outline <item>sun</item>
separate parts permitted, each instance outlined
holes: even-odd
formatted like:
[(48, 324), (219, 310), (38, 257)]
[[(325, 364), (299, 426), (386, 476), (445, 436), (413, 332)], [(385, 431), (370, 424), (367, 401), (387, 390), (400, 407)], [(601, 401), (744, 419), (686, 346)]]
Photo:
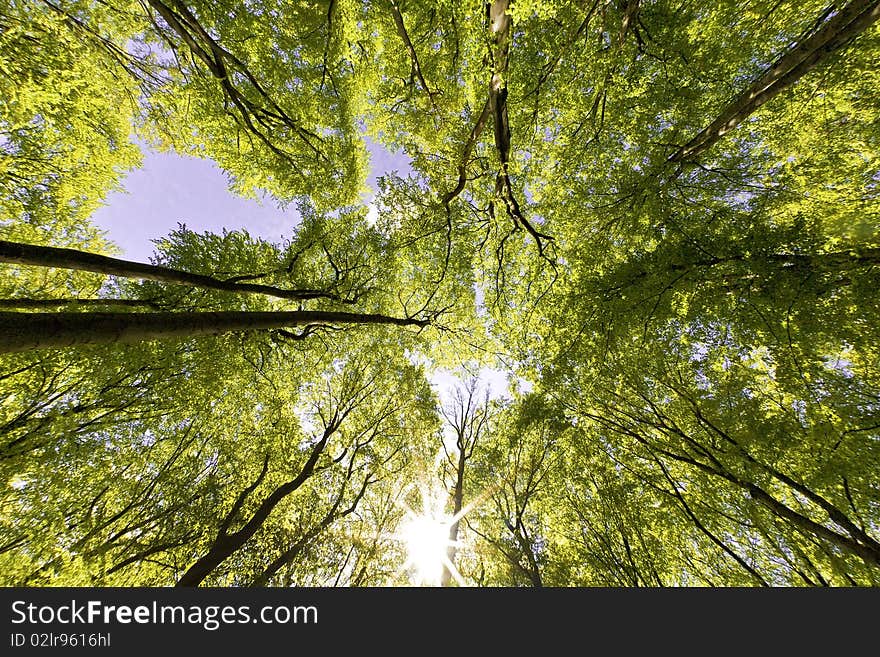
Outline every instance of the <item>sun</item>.
[(440, 586), (443, 582), (444, 570), (461, 586), (465, 585), (463, 579), (449, 557), (450, 548), (458, 548), (460, 544), (450, 539), (450, 527), (462, 516), (454, 517), (444, 513), (445, 494), (441, 489), (431, 490), (421, 487), (421, 509), (418, 513), (404, 503), (400, 503), (406, 514), (395, 535), (395, 539), (404, 545), (406, 556), (406, 561), (402, 569), (409, 572), (412, 583), (422, 586)]
[(448, 564), (447, 550), (450, 545), (449, 534), (450, 518), (445, 516), (437, 517), (430, 515), (413, 515), (405, 520), (400, 529), (400, 539), (404, 544), (407, 556), (407, 565), (413, 569), (414, 580), (418, 583), (435, 586), (441, 583), (444, 566)]

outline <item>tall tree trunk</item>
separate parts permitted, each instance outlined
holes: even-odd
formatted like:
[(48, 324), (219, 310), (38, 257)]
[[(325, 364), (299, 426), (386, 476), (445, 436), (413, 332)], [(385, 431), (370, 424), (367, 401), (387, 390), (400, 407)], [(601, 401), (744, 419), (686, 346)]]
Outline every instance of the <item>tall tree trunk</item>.
[(488, 392), (482, 404), (476, 399), (477, 387), (477, 379), (472, 379), (463, 386), (457, 389), (452, 407), (441, 407), (441, 413), (456, 434), (457, 457), (453, 459), (452, 455), (443, 447), (449, 465), (454, 468), (455, 475), (452, 496), (452, 519), (447, 536), (446, 562), (443, 566), (440, 581), (440, 586), (450, 586), (454, 575), (457, 546), (461, 517), (463, 513), (464, 481), (467, 463), (472, 456), (477, 443), (486, 430), (490, 415)]
[(507, 101), (508, 91), (507, 78), (509, 74), (509, 55), (512, 21), (508, 13), (510, 0), (493, 0), (486, 8), (490, 33), (492, 73), (489, 88), (489, 102), (490, 112), (493, 117), (495, 143), (501, 165), (501, 169), (496, 178), (496, 194), (504, 200), (510, 218), (529, 233), (536, 243), (540, 254), (544, 255), (544, 240), (551, 240), (552, 236), (540, 232), (524, 216), (514, 193), (509, 174), (509, 160), (511, 145), (511, 134)]
[(235, 311), (179, 313), (167, 312), (141, 313), (107, 312), (83, 313), (61, 312), (34, 313), (0, 312), (0, 353), (18, 352), (36, 349), (110, 343), (134, 343), (146, 340), (219, 334), (238, 331), (247, 331), (320, 324), (383, 324), (425, 327), (430, 321), (373, 314), (315, 311), (256, 312)]
[(714, 121), (667, 159), (672, 163), (695, 158), (704, 152), (764, 104), (789, 87), (824, 61), (834, 52), (844, 46), (874, 23), (880, 16), (880, 0), (853, 0), (827, 20), (819, 30), (789, 50), (767, 69), (747, 88), (725, 107)]
[(299, 301), (320, 298), (336, 299), (337, 295), (322, 290), (312, 289), (296, 290), (278, 288), (273, 286), (239, 282), (235, 279), (225, 280), (206, 275), (198, 274), (161, 266), (124, 260), (68, 248), (48, 247), (0, 240), (0, 262), (15, 264), (76, 270), (105, 274), (120, 277), (155, 281), (230, 292), (245, 292), (263, 294), (279, 298)]
[(452, 572), (449, 565), (454, 565), (457, 552), (457, 545), (460, 521), (460, 516), (463, 506), (463, 488), (465, 469), (468, 455), (466, 451), (462, 449), (459, 452), (453, 495), (453, 511), (452, 516), (454, 519), (450, 526), (448, 535), (447, 558), (448, 564), (444, 564), (440, 584), (444, 587), (450, 586), (452, 578)]

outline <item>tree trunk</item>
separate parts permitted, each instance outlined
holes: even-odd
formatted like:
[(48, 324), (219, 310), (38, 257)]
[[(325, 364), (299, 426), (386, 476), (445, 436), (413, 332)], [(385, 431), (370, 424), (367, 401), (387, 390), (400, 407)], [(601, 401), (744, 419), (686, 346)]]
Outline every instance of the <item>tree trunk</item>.
[(371, 314), (313, 311), (257, 312), (231, 311), (174, 313), (170, 312), (140, 313), (107, 312), (81, 313), (62, 312), (36, 313), (0, 312), (0, 353), (18, 352), (36, 349), (94, 344), (118, 343), (123, 344), (140, 342), (145, 340), (220, 334), (229, 332), (274, 329), (286, 327), (320, 324), (383, 324), (424, 327), (430, 321)]
[(828, 58), (830, 54), (844, 46), (874, 23), (880, 16), (880, 0), (852, 0), (812, 35), (785, 53), (756, 80), (730, 103), (726, 106), (714, 121), (667, 159), (671, 162), (677, 162), (698, 157), (769, 100), (790, 87), (802, 77)]
[(452, 578), (452, 574), (450, 566), (454, 566), (457, 550), (457, 544), (460, 521), (460, 516), (463, 506), (463, 488), (466, 460), (467, 462), (467, 455), (464, 449), (460, 449), (459, 454), (453, 496), (453, 512), (452, 516), (454, 519), (450, 526), (448, 535), (447, 558), (448, 564), (444, 564), (440, 584), (444, 587), (450, 586)]
[(509, 161), (511, 145), (511, 135), (507, 99), (508, 95), (509, 55), (512, 21), (508, 12), (510, 0), (493, 0), (487, 7), (487, 15), (490, 30), (492, 70), (489, 89), (489, 108), (493, 119), (495, 143), (501, 167), (496, 179), (496, 194), (504, 200), (509, 215), (515, 223), (524, 228), (534, 238), (540, 254), (544, 256), (544, 240), (552, 240), (551, 236), (538, 231), (524, 215), (514, 194), (509, 172)]
[(279, 298), (297, 301), (320, 298), (337, 298), (334, 294), (315, 289), (291, 290), (265, 285), (218, 279), (211, 276), (193, 273), (161, 266), (124, 260), (73, 249), (41, 246), (0, 240), (0, 262), (15, 264), (76, 270), (105, 274), (120, 277), (155, 281), (230, 292), (245, 292), (263, 294)]

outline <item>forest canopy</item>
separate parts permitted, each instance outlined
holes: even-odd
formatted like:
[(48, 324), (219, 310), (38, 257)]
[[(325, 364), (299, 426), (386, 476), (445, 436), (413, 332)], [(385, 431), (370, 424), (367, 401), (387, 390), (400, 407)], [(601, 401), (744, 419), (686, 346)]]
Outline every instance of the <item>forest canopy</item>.
[[(0, 569), (3, 584), (25, 586), (383, 586), (876, 586), (880, 579), (880, 0), (721, 0), (423, 0), (0, 0)], [(93, 221), (94, 212), (141, 161), (140, 145), (216, 161), (235, 193), (298, 208), (299, 221), (278, 244), (240, 230), (197, 233), (183, 225), (158, 240), (149, 263), (126, 260)], [(364, 203), (370, 143), (407, 155), (412, 172), (383, 175), (372, 213)], [(476, 376), (488, 367), (506, 373), (510, 394), (490, 397)], [(456, 372), (461, 382), (444, 400), (430, 381), (440, 371)]]

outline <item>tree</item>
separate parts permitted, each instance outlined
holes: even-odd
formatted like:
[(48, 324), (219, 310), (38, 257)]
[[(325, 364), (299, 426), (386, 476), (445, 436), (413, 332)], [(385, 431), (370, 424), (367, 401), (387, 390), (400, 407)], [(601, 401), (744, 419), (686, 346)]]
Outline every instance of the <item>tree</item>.
[[(2, 9), (0, 44), (0, 131), (2, 135), (0, 176), (3, 192), (0, 206), (3, 216), (2, 237), (32, 242), (106, 248), (88, 219), (106, 193), (118, 185), (121, 175), (139, 162), (139, 151), (127, 140), (137, 108), (138, 83), (129, 76), (119, 77), (117, 67), (143, 73), (145, 82), (152, 79), (140, 59), (118, 48), (106, 49), (92, 28), (60, 14), (50, 2), (7, 2)], [(96, 7), (94, 17), (97, 31), (111, 25), (120, 40), (132, 36), (131, 26), (111, 12)]]
[(460, 527), (465, 508), (464, 502), (465, 480), (468, 462), (473, 456), (478, 443), (489, 430), (490, 415), (488, 390), (482, 403), (477, 397), (478, 389), (478, 379), (471, 379), (464, 386), (457, 388), (451, 405), (440, 410), (454, 438), (448, 450), (444, 439), (442, 447), (445, 457), (444, 470), (448, 464), (451, 471), (451, 498), (452, 504), (446, 558), (440, 580), (440, 586), (451, 586), (456, 558)]
[[(405, 583), (408, 558), (398, 536), (419, 483), (437, 476), (434, 456), (445, 425), (444, 483), (451, 513), (443, 581), (498, 586), (877, 585), (880, 572), (880, 492), (878, 486), (880, 200), (878, 196), (880, 5), (876, 0), (730, 3), (542, 0), (329, 2), (13, 0), (0, 7), (0, 474), (0, 562), (9, 584), (376, 585)], [(138, 143), (213, 159), (239, 194), (269, 193), (280, 205), (295, 203), (303, 218), (281, 245), (239, 231), (197, 234), (182, 225), (158, 242), (150, 263), (126, 261), (89, 221), (92, 212), (138, 160)], [(428, 385), (431, 375), (475, 363), (505, 371), (512, 389), (504, 399), (478, 400), (472, 384), (445, 408)], [(382, 176), (375, 215), (361, 205), (368, 139), (410, 157), (412, 174)]]
[(539, 400), (527, 397), (517, 406), (502, 407), (496, 410), (497, 417), (491, 438), (484, 442), (473, 466), (474, 484), (486, 500), (466, 521), (468, 526), (485, 544), (482, 551), (491, 556), (500, 556), (505, 567), (479, 565), (482, 576), (493, 585), (527, 585), (540, 588), (545, 585), (545, 570), (549, 557), (548, 525), (543, 504), (553, 488), (550, 477), (557, 456), (555, 443), (566, 428), (543, 415)]

